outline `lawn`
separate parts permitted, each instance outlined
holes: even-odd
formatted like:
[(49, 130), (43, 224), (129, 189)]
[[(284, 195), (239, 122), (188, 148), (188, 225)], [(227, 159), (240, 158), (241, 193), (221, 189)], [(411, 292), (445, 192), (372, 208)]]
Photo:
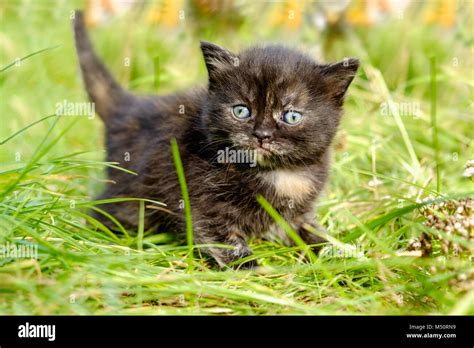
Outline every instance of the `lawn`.
[[(129, 13), (89, 28), (98, 52), (121, 83), (137, 93), (169, 93), (205, 83), (206, 71), (199, 49), (199, 39), (215, 42), (236, 51), (256, 43), (279, 42), (300, 49), (321, 60), (333, 61), (348, 57), (359, 57), (362, 66), (349, 90), (343, 120), (334, 147), (331, 178), (315, 212), (332, 237), (317, 259), (310, 260), (299, 247), (289, 247), (260, 240), (249, 241), (260, 267), (253, 271), (220, 270), (209, 258), (201, 257), (197, 245), (192, 256), (184, 242), (177, 240), (172, 232), (160, 234), (142, 230), (113, 233), (90, 216), (98, 195), (105, 186), (105, 168), (115, 164), (104, 162), (103, 125), (98, 117), (55, 116), (59, 103), (87, 101), (78, 70), (71, 29), (71, 10), (84, 7), (81, 1), (0, 1), (0, 246), (0, 314), (150, 314), (171, 315), (196, 314), (257, 315), (290, 314), (409, 314), (474, 314), (474, 271), (472, 265), (474, 247), (473, 182), (465, 167), (474, 157), (474, 113), (473, 2), (459, 1), (452, 24), (422, 19), (436, 1), (412, 4), (401, 16), (391, 15), (376, 23), (361, 25), (348, 23), (317, 28), (312, 19), (317, 3), (288, 1), (297, 15), (285, 21), (285, 4), (270, 2), (234, 1), (235, 10), (221, 9), (221, 14), (208, 15), (196, 5), (178, 1), (185, 10), (185, 19), (174, 20), (181, 6), (168, 4), (162, 12), (148, 9), (156, 3), (146, 2), (145, 13)], [(37, 252), (33, 258), (14, 255), (10, 251), (23, 249)], [(459, 233), (455, 223), (462, 223), (467, 233)]]

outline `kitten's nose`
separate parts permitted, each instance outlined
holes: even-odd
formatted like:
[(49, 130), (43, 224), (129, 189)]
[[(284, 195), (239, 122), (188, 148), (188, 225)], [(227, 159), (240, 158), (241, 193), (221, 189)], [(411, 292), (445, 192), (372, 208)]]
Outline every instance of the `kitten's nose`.
[(254, 129), (253, 134), (256, 137), (261, 140), (268, 139), (272, 138), (274, 132), (273, 129), (267, 128), (256, 128), (258, 129)]

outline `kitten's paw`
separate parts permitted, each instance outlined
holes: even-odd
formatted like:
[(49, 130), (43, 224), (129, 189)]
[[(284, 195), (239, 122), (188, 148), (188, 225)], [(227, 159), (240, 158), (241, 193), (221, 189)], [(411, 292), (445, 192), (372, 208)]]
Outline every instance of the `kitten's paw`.
[[(320, 250), (322, 246), (321, 244), (325, 243), (328, 241), (326, 239), (307, 230), (306, 230), (303, 225), (299, 230), (299, 234), (300, 236), (307, 245), (317, 245), (312, 247), (313, 252), (318, 253)], [(320, 231), (322, 234), (327, 233), (325, 229), (317, 224), (313, 223), (312, 227)]]
[(229, 266), (236, 270), (248, 270), (256, 268), (258, 265), (256, 261), (257, 260), (250, 260), (243, 262), (239, 262), (240, 260), (253, 255), (252, 251), (247, 247), (246, 246), (245, 250), (241, 250), (236, 253), (234, 253), (235, 257), (235, 259), (228, 263), (233, 263)]
[(210, 253), (217, 261), (221, 268), (229, 267), (235, 270), (247, 270), (252, 269), (258, 266), (256, 260), (250, 260), (243, 262), (238, 262), (242, 259), (253, 255), (253, 254), (249, 247), (245, 244), (234, 245), (234, 249), (221, 249), (217, 250), (215, 249)]
[(258, 265), (259, 264), (255, 261), (257, 260), (250, 260), (243, 263), (235, 264), (237, 265), (232, 266), (233, 269), (238, 270), (251, 270), (257, 267)]

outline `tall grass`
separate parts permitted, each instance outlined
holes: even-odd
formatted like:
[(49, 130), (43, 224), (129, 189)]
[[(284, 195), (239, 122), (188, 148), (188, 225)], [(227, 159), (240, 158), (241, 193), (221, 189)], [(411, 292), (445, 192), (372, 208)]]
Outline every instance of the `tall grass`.
[(192, 214), (189, 196), (184, 170), (179, 151), (179, 148), (176, 139), (173, 138), (171, 141), (171, 148), (174, 162), (179, 181), (183, 199), (185, 213), (186, 229), (186, 241), (189, 249), (190, 257), (192, 257), (193, 251), (193, 231)]

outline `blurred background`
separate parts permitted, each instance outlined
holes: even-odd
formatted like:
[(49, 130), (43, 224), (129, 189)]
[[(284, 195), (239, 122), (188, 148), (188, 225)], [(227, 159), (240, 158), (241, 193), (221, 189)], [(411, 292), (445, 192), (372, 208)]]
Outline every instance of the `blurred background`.
[[(331, 1), (175, 0), (140, 1), (88, 0), (0, 0), (0, 241), (40, 243), (39, 260), (2, 259), (0, 277), (7, 301), (0, 301), (0, 312), (19, 314), (161, 313), (202, 313), (273, 314), (277, 313), (474, 314), (474, 274), (472, 267), (474, 234), (472, 198), (418, 211), (411, 204), (430, 197), (472, 197), (474, 168), (474, 98), (474, 2), (441, 0), (418, 1), (402, 0)], [(169, 238), (151, 233), (144, 238), (145, 252), (135, 237), (118, 237), (105, 229), (89, 227), (90, 217), (81, 210), (104, 188), (103, 123), (97, 118), (79, 114), (46, 118), (56, 112), (58, 104), (87, 102), (75, 54), (71, 24), (75, 9), (84, 9), (95, 49), (120, 83), (137, 93), (165, 94), (207, 83), (206, 70), (199, 47), (199, 40), (211, 41), (236, 51), (255, 44), (279, 43), (298, 49), (324, 63), (358, 56), (362, 65), (348, 92), (343, 120), (336, 140), (331, 179), (318, 205), (318, 220), (337, 238), (365, 252), (366, 260), (321, 257), (315, 265), (302, 263), (299, 253), (271, 243), (252, 240), (251, 245), (263, 266), (270, 266), (270, 273), (249, 275), (242, 283), (230, 272), (211, 272), (205, 262), (196, 258), (196, 284), (187, 273), (185, 251), (169, 244)], [(156, 299), (166, 299), (164, 306), (155, 307)], [(438, 240), (431, 245), (428, 235)], [(173, 275), (158, 279), (160, 273)]]

